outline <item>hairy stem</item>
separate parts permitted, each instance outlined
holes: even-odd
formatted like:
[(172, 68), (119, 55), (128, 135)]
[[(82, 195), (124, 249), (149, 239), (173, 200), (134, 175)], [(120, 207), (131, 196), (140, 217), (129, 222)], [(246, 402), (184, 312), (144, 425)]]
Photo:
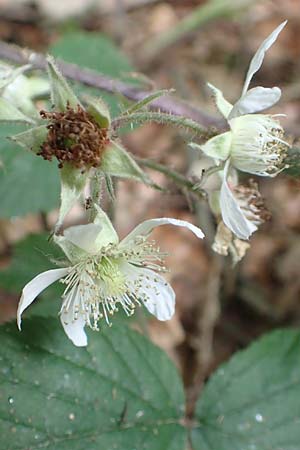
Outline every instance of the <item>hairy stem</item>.
[(153, 122), (166, 125), (171, 125), (186, 129), (196, 135), (207, 135), (207, 130), (203, 128), (200, 124), (196, 122), (191, 119), (181, 116), (171, 114), (167, 114), (160, 112), (151, 112), (145, 111), (126, 115), (118, 117), (112, 123), (113, 128), (118, 128), (126, 123), (141, 124), (149, 122)]
[(182, 188), (191, 192), (200, 198), (206, 199), (206, 192), (186, 177), (162, 164), (146, 159), (136, 157), (135, 159), (141, 166), (150, 168), (163, 174), (170, 179), (177, 185)]

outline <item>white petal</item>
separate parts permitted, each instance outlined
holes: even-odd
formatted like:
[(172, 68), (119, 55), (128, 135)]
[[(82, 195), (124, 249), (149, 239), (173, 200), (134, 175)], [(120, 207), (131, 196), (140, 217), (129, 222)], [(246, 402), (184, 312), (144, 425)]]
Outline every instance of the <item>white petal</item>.
[(232, 140), (232, 133), (233, 132), (229, 131), (218, 135), (208, 140), (205, 144), (201, 145), (193, 143), (188, 144), (195, 150), (200, 150), (208, 156), (217, 160), (225, 160), (228, 158), (230, 151)]
[(65, 332), (70, 340), (72, 341), (74, 345), (80, 347), (87, 346), (87, 338), (86, 334), (84, 330), (85, 324), (85, 320), (83, 315), (79, 314), (76, 320), (73, 319), (73, 313), (71, 307), (67, 312), (62, 311), (60, 318)]
[(138, 298), (138, 300), (142, 301), (150, 313), (156, 316), (158, 320), (165, 321), (170, 319), (173, 315), (175, 311), (175, 294), (171, 286), (166, 281), (164, 278), (153, 271), (145, 268), (138, 268), (131, 265), (127, 265), (126, 275), (128, 280), (132, 283), (132, 288), (135, 294)]
[(222, 91), (217, 88), (211, 84), (207, 83), (208, 86), (212, 91), (215, 99), (216, 105), (220, 113), (226, 118), (227, 118), (230, 113), (232, 106), (224, 97)]
[(277, 103), (281, 96), (281, 89), (277, 87), (269, 88), (260, 87), (256, 87), (246, 92), (246, 94), (239, 99), (233, 107), (229, 115), (228, 120), (239, 116), (248, 114), (252, 113), (256, 113), (271, 107), (276, 103)]
[(224, 171), (224, 176), (220, 194), (220, 204), (222, 216), (223, 221), (228, 228), (239, 238), (245, 240), (249, 238), (253, 232), (257, 230), (257, 227), (245, 217), (238, 203), (229, 187), (227, 182), (227, 178), (229, 167), (229, 161), (227, 161)]
[(19, 329), (21, 329), (21, 316), (23, 312), (35, 299), (40, 293), (50, 285), (59, 279), (65, 276), (68, 272), (68, 268), (62, 268), (60, 269), (53, 269), (42, 273), (38, 275), (26, 285), (23, 289), (21, 298), (18, 306), (17, 315), (17, 321)]
[(203, 238), (204, 235), (201, 229), (190, 223), (186, 221), (172, 218), (158, 218), (154, 219), (147, 220), (138, 225), (138, 226), (121, 241), (120, 246), (127, 245), (130, 241), (134, 240), (137, 236), (148, 236), (152, 231), (156, 227), (163, 225), (168, 225), (168, 224), (187, 228), (199, 238)]
[(282, 23), (264, 40), (253, 57), (250, 64), (246, 77), (242, 93), (242, 97), (248, 89), (249, 85), (254, 74), (259, 70), (261, 66), (266, 52), (273, 44), (276, 40), (279, 34), (287, 23), (287, 20)]

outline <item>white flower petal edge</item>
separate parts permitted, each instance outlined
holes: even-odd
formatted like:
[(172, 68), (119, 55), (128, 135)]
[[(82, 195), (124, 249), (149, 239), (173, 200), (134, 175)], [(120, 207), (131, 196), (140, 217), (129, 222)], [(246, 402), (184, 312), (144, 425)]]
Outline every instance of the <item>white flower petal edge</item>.
[(247, 92), (249, 85), (254, 74), (259, 70), (261, 66), (266, 52), (273, 44), (282, 30), (286, 26), (287, 20), (279, 25), (262, 43), (253, 57), (250, 63), (248, 71), (246, 77), (242, 93), (242, 97)]
[[(152, 270), (144, 268), (140, 268), (127, 264), (123, 269), (128, 278), (128, 284), (132, 286), (132, 290), (135, 291), (137, 285), (139, 285), (138, 296), (150, 313), (154, 315), (158, 320), (163, 321), (169, 320), (173, 315), (175, 311), (175, 293), (169, 283), (161, 276)], [(143, 284), (139, 283), (142, 278), (144, 280)]]
[[(70, 308), (67, 312), (63, 309), (61, 310), (60, 319), (65, 332), (74, 345), (80, 347), (87, 346), (88, 341), (87, 340), (87, 336), (84, 330), (85, 325), (86, 325), (84, 316), (79, 314), (75, 321), (73, 318), (73, 310)], [(75, 299), (73, 309), (78, 305), (79, 299), (79, 295), (75, 295)]]
[(21, 317), (23, 312), (35, 299), (40, 293), (50, 285), (61, 278), (65, 276), (68, 272), (68, 268), (62, 268), (60, 269), (53, 269), (42, 273), (38, 275), (26, 285), (23, 289), (17, 312), (17, 318), (18, 328), (21, 329)]
[(277, 87), (269, 88), (260, 87), (256, 87), (251, 89), (235, 103), (228, 117), (228, 120), (243, 115), (259, 112), (269, 108), (279, 101), (281, 94), (281, 89)]
[(228, 228), (239, 238), (245, 240), (249, 239), (252, 233), (257, 230), (257, 226), (255, 225), (246, 218), (241, 209), (230, 188), (229, 188), (227, 180), (230, 162), (227, 160), (224, 170), (224, 176), (220, 194), (220, 204), (222, 217), (223, 221)]
[(120, 247), (126, 245), (137, 237), (140, 236), (148, 236), (152, 231), (155, 228), (162, 225), (168, 225), (168, 224), (187, 228), (199, 238), (203, 238), (204, 234), (201, 229), (190, 223), (186, 221), (172, 218), (157, 218), (155, 219), (151, 219), (145, 221), (140, 224), (120, 242)]

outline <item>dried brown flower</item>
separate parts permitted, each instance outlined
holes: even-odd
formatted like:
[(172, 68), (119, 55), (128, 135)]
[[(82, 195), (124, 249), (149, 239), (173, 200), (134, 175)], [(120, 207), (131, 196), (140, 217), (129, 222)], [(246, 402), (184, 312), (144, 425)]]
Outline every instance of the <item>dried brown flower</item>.
[(79, 105), (76, 110), (67, 105), (66, 112), (52, 112), (40, 111), (41, 118), (51, 121), (47, 126), (49, 131), (46, 140), (42, 145), (39, 154), (46, 160), (51, 161), (55, 156), (59, 163), (58, 167), (62, 168), (65, 163), (70, 163), (77, 168), (85, 170), (91, 167), (96, 167), (100, 165), (103, 153), (110, 141), (107, 128), (101, 128), (92, 116)]
[(271, 214), (265, 206), (263, 198), (259, 192), (257, 183), (251, 178), (248, 182), (248, 186), (243, 185), (239, 185), (234, 188), (235, 195), (239, 202), (241, 208), (245, 214), (248, 220), (250, 220), (258, 226), (262, 223), (271, 219)]

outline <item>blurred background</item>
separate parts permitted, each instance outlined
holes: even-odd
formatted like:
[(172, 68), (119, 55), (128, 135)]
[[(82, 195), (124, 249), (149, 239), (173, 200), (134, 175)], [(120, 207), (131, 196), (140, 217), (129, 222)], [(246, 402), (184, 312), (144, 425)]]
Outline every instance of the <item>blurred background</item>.
[[(283, 92), (282, 99), (272, 112), (287, 115), (281, 120), (290, 142), (297, 149), (300, 133), (300, 0), (214, 0), (208, 1), (186, 0), (35, 0), (0, 0), (0, 40), (44, 53), (48, 52), (67, 61), (96, 70), (108, 76), (139, 84), (143, 88), (175, 88), (177, 96), (204, 110), (216, 123), (219, 117), (206, 85), (207, 80), (222, 89), (227, 99), (233, 101), (239, 97), (250, 59), (264, 38), (283, 20), (288, 19), (288, 24), (268, 54), (261, 69), (254, 79), (254, 85), (280, 86)], [(215, 230), (215, 222), (204, 201), (193, 208), (184, 193), (159, 172), (149, 170), (153, 180), (168, 189), (166, 195), (134, 182), (118, 182), (113, 214), (116, 227), (122, 236), (144, 218), (168, 216), (186, 219), (198, 224), (207, 232), (207, 242), (199, 242), (187, 232), (165, 226), (155, 232), (155, 238), (164, 250), (171, 250), (167, 262), (171, 272), (167, 275), (177, 294), (176, 316), (166, 323), (138, 316), (134, 325), (144, 330), (154, 342), (166, 350), (182, 372), (191, 403), (202, 384), (218, 365), (266, 331), (283, 326), (298, 326), (300, 322), (300, 281), (299, 272), (300, 250), (300, 198), (299, 181), (292, 170), (273, 179), (258, 179), (258, 183), (272, 217), (251, 239), (251, 246), (242, 262), (233, 268), (230, 259), (213, 254), (210, 247)], [(55, 222), (59, 191), (56, 167), (14, 147), (5, 140), (6, 129), (2, 127), (0, 149), (2, 164), (0, 171), (0, 318), (2, 322), (14, 318), (22, 286), (36, 274), (52, 265), (49, 259), (55, 251), (47, 242), (47, 234)], [(164, 164), (186, 176), (199, 175), (204, 164), (186, 145), (193, 137), (175, 129), (156, 124), (149, 124), (123, 134), (122, 138), (129, 151), (136, 156)], [(46, 292), (37, 310), (38, 314), (57, 313), (59, 305), (59, 287)], [(114, 113), (127, 104), (120, 95), (110, 96), (104, 95)], [(68, 225), (83, 221), (84, 212), (79, 208), (68, 217)], [(93, 89), (93, 94), (103, 94)]]

